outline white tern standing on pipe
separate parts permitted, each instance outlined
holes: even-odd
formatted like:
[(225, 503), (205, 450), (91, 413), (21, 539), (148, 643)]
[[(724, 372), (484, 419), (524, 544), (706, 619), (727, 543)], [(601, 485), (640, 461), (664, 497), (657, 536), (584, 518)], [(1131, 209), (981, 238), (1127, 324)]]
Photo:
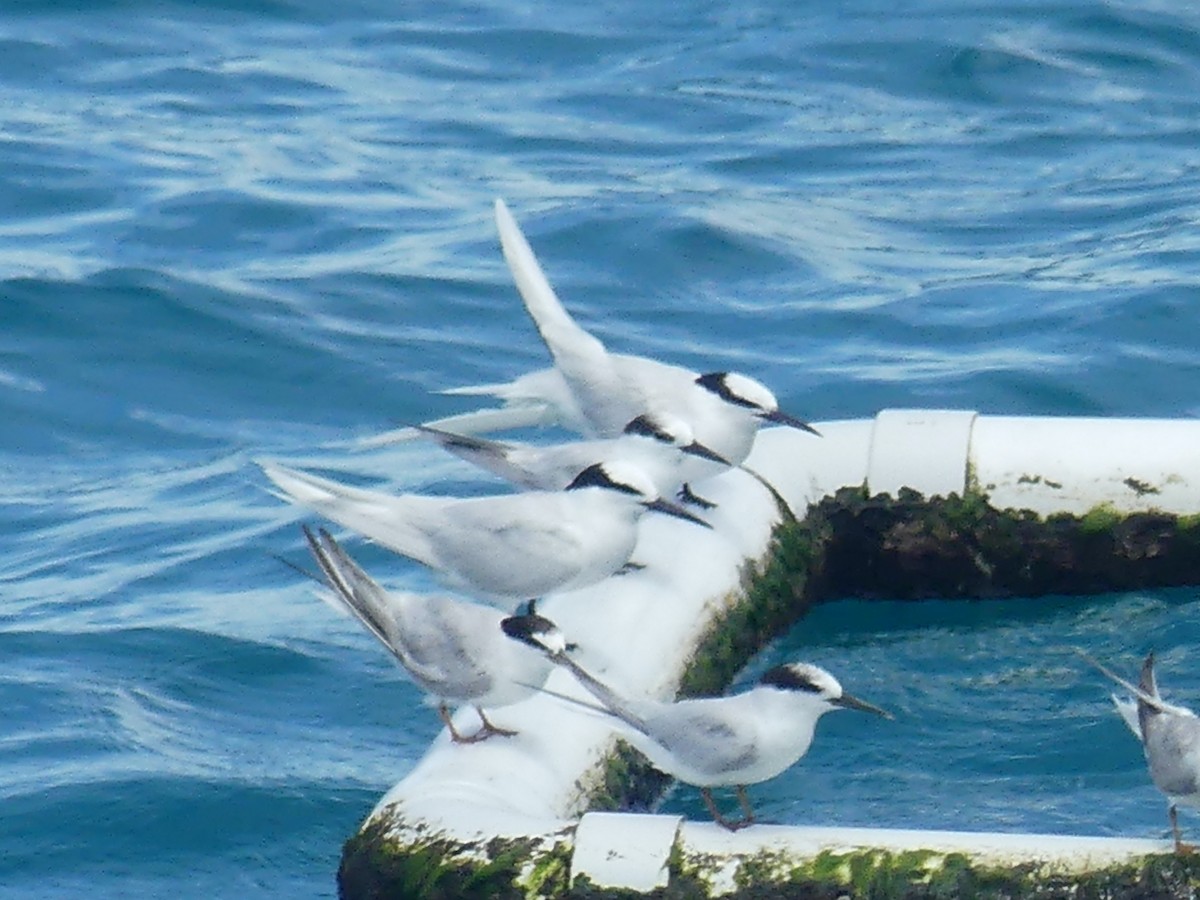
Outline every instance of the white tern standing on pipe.
[[(556, 296), (523, 234), (502, 200), (496, 200), (495, 213), (503, 252), (527, 309), (554, 359), (554, 368), (530, 373), (506, 384), (456, 388), (445, 393), (495, 396), (514, 407), (541, 407), (547, 421), (556, 420), (589, 436), (616, 437), (630, 420), (649, 411), (664, 409), (689, 423), (696, 440), (736, 467), (750, 454), (757, 431), (763, 423), (776, 423), (818, 434), (812, 426), (779, 410), (777, 399), (767, 387), (747, 376), (734, 372), (699, 373), (644, 357), (612, 353), (571, 318)], [(686, 461), (685, 482), (719, 474), (726, 466), (696, 459)], [(446, 421), (456, 430), (473, 430), (469, 413)], [(495, 411), (481, 411), (485, 422), (494, 424)]]
[(635, 465), (647, 474), (662, 496), (673, 496), (682, 485), (681, 469), (685, 456), (694, 456), (720, 464), (727, 462), (697, 442), (686, 422), (669, 414), (645, 414), (629, 422), (619, 437), (536, 445), (496, 441), (420, 425), (414, 427), (450, 452), (525, 489), (542, 490), (563, 490), (584, 469), (597, 462), (624, 460)]
[(1154, 653), (1149, 653), (1144, 660), (1138, 686), (1123, 679), (1081, 650), (1075, 651), (1102, 673), (1134, 695), (1132, 700), (1112, 695), (1113, 702), (1127, 725), (1141, 742), (1151, 778), (1156, 787), (1167, 797), (1169, 805), (1168, 816), (1177, 853), (1195, 849), (1182, 841), (1177, 818), (1177, 804), (1200, 807), (1200, 719), (1190, 709), (1164, 702), (1159, 694), (1154, 673)]
[(564, 491), (541, 491), (491, 497), (456, 498), (388, 494), (347, 485), (262, 460), (259, 465), (286, 497), (319, 513), (441, 573), (450, 582), (496, 600), (527, 600), (557, 590), (569, 590), (596, 583), (621, 570), (629, 561), (637, 541), (639, 517), (648, 510), (660, 511), (709, 528), (703, 520), (660, 497), (647, 476), (635, 467), (619, 462), (596, 464), (582, 471)]
[[(536, 613), (533, 603), (525, 615), (507, 616), (495, 608), (442, 596), (387, 592), (365, 573), (323, 528), (316, 534), (304, 526), (304, 535), (332, 593), (321, 596), (334, 607), (351, 613), (391, 653), (418, 686), (435, 703), (454, 743), (473, 743), (495, 735), (511, 736), (514, 732), (494, 725), (483, 711), (516, 703), (536, 693), (554, 667), (543, 651), (548, 645), (568, 649), (555, 624)], [(468, 737), (460, 734), (450, 717), (449, 704), (474, 704), (483, 726)]]
[[(817, 720), (832, 709), (857, 709), (892, 719), (890, 714), (845, 692), (835, 677), (825, 670), (809, 663), (794, 663), (777, 666), (764, 673), (755, 687), (735, 695), (668, 702), (622, 697), (560, 651), (547, 647), (550, 658), (571, 671), (603, 706), (581, 705), (610, 715), (623, 724), (622, 735), (657, 768), (683, 782), (701, 788), (701, 796), (717, 824), (735, 831), (756, 821), (744, 787), (776, 777), (804, 756), (812, 741)], [(711, 795), (712, 787), (735, 787), (743, 816), (735, 821), (721, 814)], [(579, 705), (579, 700), (555, 693), (560, 698)]]

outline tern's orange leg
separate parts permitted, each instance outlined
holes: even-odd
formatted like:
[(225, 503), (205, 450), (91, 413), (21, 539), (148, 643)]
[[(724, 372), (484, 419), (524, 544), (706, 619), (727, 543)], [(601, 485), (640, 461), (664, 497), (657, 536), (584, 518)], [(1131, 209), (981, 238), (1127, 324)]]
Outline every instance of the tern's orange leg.
[[(740, 820), (731, 820), (722, 815), (716, 805), (709, 788), (701, 788), (701, 796), (714, 820), (722, 826), (731, 831), (736, 831), (753, 823), (753, 814)], [(748, 804), (742, 808), (747, 809)], [(739, 791), (744, 790), (739, 787)], [(739, 801), (742, 795), (740, 793)]]

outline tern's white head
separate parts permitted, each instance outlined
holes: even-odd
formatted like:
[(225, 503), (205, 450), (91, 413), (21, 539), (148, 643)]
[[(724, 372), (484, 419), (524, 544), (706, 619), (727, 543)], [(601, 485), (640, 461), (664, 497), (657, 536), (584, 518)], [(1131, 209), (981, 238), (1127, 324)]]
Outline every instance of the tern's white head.
[(783, 691), (796, 692), (796, 696), (809, 697), (820, 706), (822, 713), (833, 709), (844, 708), (855, 709), (880, 715), (886, 718), (892, 718), (890, 714), (880, 708), (859, 699), (845, 692), (840, 683), (832, 674), (820, 667), (809, 663), (789, 663), (769, 669), (759, 680), (760, 685)]
[(647, 509), (665, 513), (710, 528), (708, 523), (679, 506), (662, 498), (651, 478), (639, 467), (621, 460), (612, 460), (594, 464), (581, 471), (567, 486), (566, 490), (600, 489), (628, 496)]
[(777, 398), (766, 386), (747, 376), (734, 372), (713, 372), (698, 376), (695, 380), (696, 384), (733, 406), (743, 409), (760, 420), (785, 425), (819, 435), (809, 424), (780, 410)]
[(674, 447), (682, 452), (726, 465), (730, 465), (729, 461), (697, 441), (692, 428), (686, 421), (670, 413), (658, 412), (639, 415), (624, 426), (623, 434), (647, 438), (669, 447)]

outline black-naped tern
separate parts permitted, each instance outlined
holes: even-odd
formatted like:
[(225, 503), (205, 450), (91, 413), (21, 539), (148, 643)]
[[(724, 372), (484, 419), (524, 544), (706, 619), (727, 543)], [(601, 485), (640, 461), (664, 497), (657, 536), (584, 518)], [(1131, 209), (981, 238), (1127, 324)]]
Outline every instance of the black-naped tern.
[[(685, 783), (697, 786), (716, 823), (735, 831), (756, 821), (745, 790), (746, 786), (774, 778), (804, 756), (811, 743), (818, 718), (835, 709), (856, 709), (891, 718), (890, 714), (845, 692), (835, 677), (815, 664), (801, 663), (782, 664), (767, 671), (753, 688), (731, 696), (677, 700), (673, 702), (623, 697), (560, 651), (547, 648), (549, 657), (572, 672), (602, 705), (581, 704), (609, 715), (622, 724), (621, 735), (648, 758), (655, 767)], [(735, 787), (743, 818), (729, 819), (716, 806), (710, 790), (715, 787)], [(580, 701), (555, 693), (573, 704)]]
[(645, 414), (629, 422), (619, 437), (569, 441), (549, 444), (531, 444), (499, 441), (451, 432), (428, 426), (414, 426), (448, 451), (526, 490), (563, 490), (585, 469), (596, 462), (625, 461), (646, 472), (661, 496), (674, 496), (683, 485), (682, 468), (687, 457), (692, 456), (727, 465), (723, 459), (697, 442), (686, 422), (669, 414)]
[(1168, 798), (1168, 815), (1176, 850), (1184, 853), (1195, 849), (1182, 841), (1177, 816), (1177, 804), (1200, 807), (1200, 719), (1188, 708), (1164, 702), (1159, 694), (1154, 673), (1154, 653), (1149, 653), (1144, 659), (1138, 684), (1134, 685), (1103, 665), (1084, 651), (1077, 649), (1077, 653), (1102, 673), (1132, 694), (1132, 699), (1112, 695), (1112, 699), (1123, 720), (1141, 743), (1153, 783)]
[[(557, 297), (514, 218), (502, 200), (496, 200), (495, 213), (503, 252), (525, 305), (554, 360), (554, 368), (528, 373), (509, 383), (449, 389), (446, 393), (494, 396), (513, 407), (544, 407), (547, 417), (590, 436), (615, 437), (631, 419), (649, 411), (660, 410), (677, 415), (690, 425), (696, 440), (732, 465), (740, 465), (750, 453), (758, 428), (765, 423), (776, 423), (818, 434), (811, 425), (781, 411), (773, 392), (752, 378), (735, 372), (700, 373), (645, 357), (613, 353), (572, 319)], [(687, 482), (719, 473), (723, 466), (699, 460), (687, 460)], [(453, 418), (458, 429), (471, 429), (470, 414)]]
[[(554, 623), (538, 614), (532, 604), (524, 615), (508, 616), (495, 608), (442, 596), (385, 591), (345, 551), (327, 531), (302, 529), (331, 593), (321, 596), (334, 607), (351, 613), (389, 651), (436, 707), (454, 743), (472, 743), (496, 735), (511, 735), (516, 732), (495, 726), (483, 711), (523, 701), (542, 686), (553, 666), (545, 653), (546, 646), (559, 646), (565, 653), (566, 644)], [(469, 703), (477, 710), (483, 727), (469, 735), (460, 734), (452, 721), (449, 705)]]
[(621, 570), (629, 561), (637, 541), (639, 518), (648, 510), (660, 511), (709, 528), (706, 522), (660, 496), (646, 474), (624, 462), (600, 463), (583, 470), (564, 491), (540, 491), (500, 496), (461, 498), (390, 494), (354, 487), (262, 460), (262, 469), (286, 497), (435, 570), (451, 583), (496, 600), (523, 600), (593, 584)]

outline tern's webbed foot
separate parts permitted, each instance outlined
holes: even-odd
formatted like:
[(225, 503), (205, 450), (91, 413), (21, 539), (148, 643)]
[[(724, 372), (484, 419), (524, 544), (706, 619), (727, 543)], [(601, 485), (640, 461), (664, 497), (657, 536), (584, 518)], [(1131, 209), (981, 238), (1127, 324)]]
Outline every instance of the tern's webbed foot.
[(755, 823), (755, 817), (749, 806), (748, 800), (745, 796), (743, 788), (739, 787), (738, 794), (739, 801), (745, 814), (743, 818), (735, 820), (724, 816), (717, 807), (709, 789), (701, 788), (701, 796), (714, 820), (718, 824), (730, 831), (735, 832)]
[(452, 742), (462, 744), (472, 744), (486, 740), (494, 736), (507, 737), (515, 736), (518, 732), (514, 730), (505, 729), (486, 723), (486, 724), (473, 734), (464, 736), (455, 732), (451, 735)]
[(439, 715), (449, 731), (451, 742), (457, 744), (471, 744), (480, 742), (494, 736), (510, 737), (517, 735), (516, 731), (502, 728), (495, 725), (488, 720), (482, 709), (476, 708), (482, 723), (482, 727), (474, 733), (469, 735), (462, 734), (455, 728), (448, 709), (444, 703), (439, 708)]
[(455, 731), (451, 732), (451, 742), (457, 744), (472, 744), (480, 742), (487, 739), (490, 735), (485, 729), (482, 729), (470, 735), (463, 735)]
[(475, 740), (482, 740), (493, 736), (510, 737), (514, 736), (518, 733), (514, 730), (502, 728), (493, 724), (486, 716), (481, 708), (476, 707), (477, 711), (482, 723), (482, 728), (475, 734)]
[(738, 831), (753, 824), (755, 820), (753, 818), (749, 819), (731, 820), (723, 818), (717, 821), (721, 825), (732, 832)]
[(677, 494), (677, 498), (682, 502), (688, 503), (697, 506), (703, 510), (710, 510), (716, 508), (716, 504), (694, 493), (689, 484), (685, 483)]

